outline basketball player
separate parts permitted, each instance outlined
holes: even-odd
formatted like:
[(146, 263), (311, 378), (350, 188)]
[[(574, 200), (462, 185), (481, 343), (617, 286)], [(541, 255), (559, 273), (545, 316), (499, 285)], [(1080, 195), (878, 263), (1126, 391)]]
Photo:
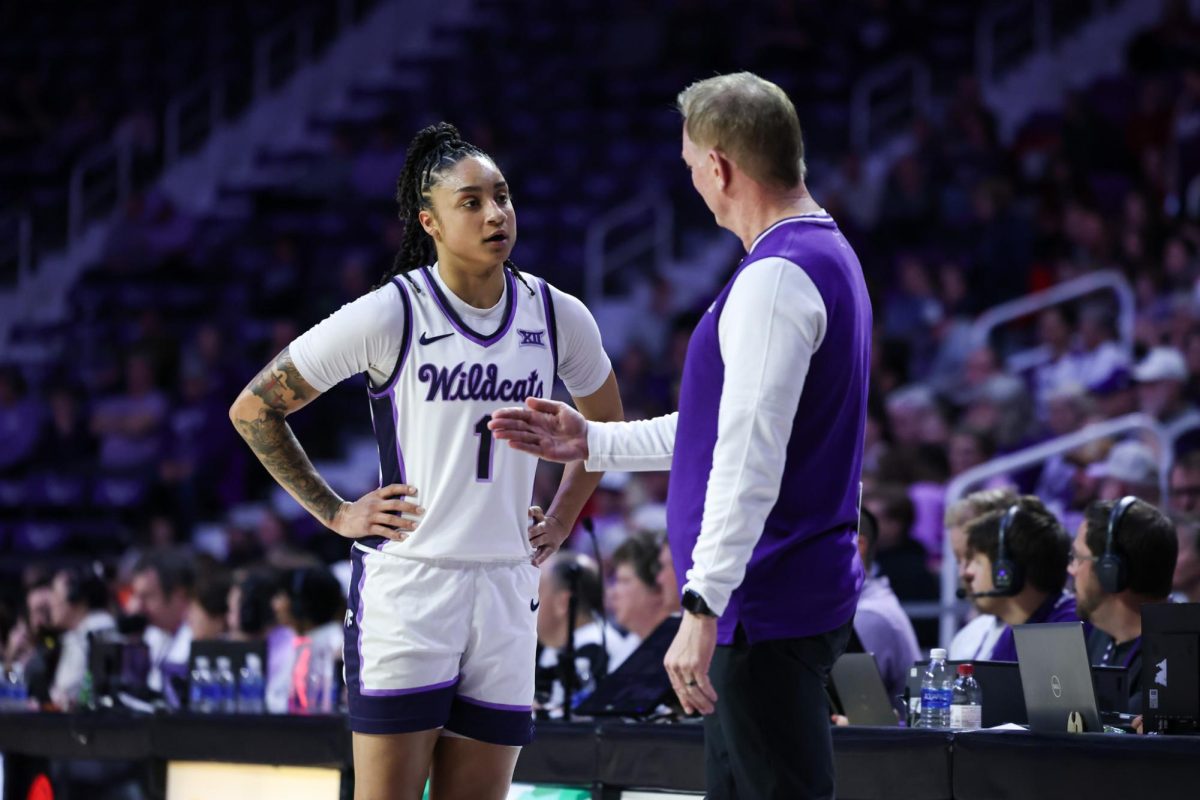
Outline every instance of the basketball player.
[(683, 158), (698, 192), (720, 225), (740, 236), (748, 255), (694, 330), (688, 347), (677, 414), (632, 423), (592, 424), (561, 404), (530, 397), (526, 407), (496, 412), (492, 430), (516, 448), (554, 460), (583, 460), (594, 469), (671, 470), (668, 498), (668, 532), (674, 565), (683, 578), (683, 620), (664, 664), (685, 710), (704, 712), (708, 798), (828, 798), (834, 791), (832, 746), (823, 680), (847, 644), (864, 575), (856, 540), (871, 338), (871, 308), (861, 268), (851, 246), (804, 186), (803, 140), (794, 106), (779, 86), (747, 72), (701, 80), (679, 94)]
[[(278, 482), (323, 524), (352, 540), (353, 575), (343, 646), (358, 799), (416, 800), (429, 776), (433, 798), (504, 798), (520, 747), (531, 740), (539, 565), (558, 549), (598, 480), (579, 465), (568, 469), (548, 513), (528, 507), (537, 459), (496, 445), (487, 424), (494, 409), (533, 397), (549, 397), (557, 373), (587, 418), (616, 421), (623, 416), (616, 382), (594, 321), (579, 301), (518, 270), (509, 259), (517, 233), (510, 188), (492, 159), (444, 123), (421, 130), (411, 143), (396, 193), (406, 233), (393, 269), (377, 289), (347, 305), (291, 343), (241, 394), (230, 411), (236, 427)], [(381, 461), (380, 488), (353, 502), (340, 498), (317, 473), (283, 419), (340, 381), (365, 372)]]

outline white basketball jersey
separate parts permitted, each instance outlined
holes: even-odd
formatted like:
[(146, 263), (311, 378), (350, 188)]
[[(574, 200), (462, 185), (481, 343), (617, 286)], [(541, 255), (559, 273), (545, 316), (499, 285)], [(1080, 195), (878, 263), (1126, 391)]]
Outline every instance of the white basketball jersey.
[(531, 501), (537, 459), (495, 440), (486, 426), (496, 408), (523, 404), (527, 396), (550, 397), (557, 368), (557, 343), (553, 304), (546, 283), (530, 278), (534, 293), (505, 270), (504, 314), (496, 331), (473, 331), (460, 319), (427, 267), (410, 272), (419, 292), (400, 276), (393, 279), (406, 310), (407, 327), (395, 371), (386, 386), (370, 392), (373, 425), (379, 445), (381, 485), (404, 482), (419, 489), (415, 501), (426, 509), (418, 527), (403, 543), (375, 537), (360, 542), (388, 553), (412, 558), (519, 562), (530, 558), (528, 507)]

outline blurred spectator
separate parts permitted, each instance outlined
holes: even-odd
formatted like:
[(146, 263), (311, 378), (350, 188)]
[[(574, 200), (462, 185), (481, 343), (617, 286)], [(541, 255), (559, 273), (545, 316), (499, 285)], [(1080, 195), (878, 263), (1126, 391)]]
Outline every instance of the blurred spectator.
[[(1015, 625), (1070, 621), (1076, 618), (1075, 598), (1063, 593), (1071, 539), (1061, 524), (1035, 496), (1024, 496), (1009, 510), (992, 512), (970, 523), (967, 530), (966, 566), (962, 569), (962, 578), (966, 589), (981, 612), (994, 615), (1009, 626), (998, 638), (990, 654), (986, 656), (989, 660), (1016, 661), (1017, 655), (1011, 627)], [(1010, 566), (1011, 585), (1001, 596), (985, 596), (985, 593), (1003, 591), (997, 586), (994, 573), (999, 555), (1001, 526), (1007, 516), (1008, 522), (1004, 535), (1004, 555)]]
[(904, 487), (897, 485), (883, 485), (878, 487), (865, 498), (865, 505), (878, 521), (878, 544), (874, 560), (883, 576), (887, 577), (897, 596), (903, 600), (931, 600), (937, 598), (939, 593), (937, 579), (926, 566), (928, 555), (922, 545), (912, 538), (911, 531), (914, 519), (914, 506)]
[[(966, 577), (966, 569), (970, 559), (967, 530), (973, 522), (986, 515), (1006, 510), (1017, 502), (1018, 497), (1014, 492), (1004, 489), (989, 489), (970, 493), (946, 509), (945, 522), (948, 538), (956, 564), (958, 579), (961, 588), (969, 592)], [(1007, 624), (993, 614), (982, 611), (973, 596), (968, 594), (975, 616), (956, 632), (949, 646), (949, 658), (956, 660), (975, 660), (987, 658)]]
[(655, 580), (660, 588), (665, 608), (669, 615), (680, 613), (680, 589), (670, 552), (669, 544), (664, 534), (659, 550), (659, 561), (661, 568)]
[(266, 678), (266, 709), (272, 713), (285, 713), (287, 709), (295, 646), (295, 635), (291, 629), (277, 619), (274, 608), (277, 596), (283, 591), (278, 576), (273, 570), (263, 569), (246, 572), (232, 581), (228, 604), (229, 609), (228, 626), (230, 638), (236, 641), (264, 641), (267, 649)]
[[(1067, 435), (1081, 429), (1087, 420), (1092, 405), (1090, 397), (1081, 385), (1072, 383), (1058, 386), (1046, 396), (1046, 432), (1053, 438)], [(1061, 517), (1063, 512), (1072, 506), (1074, 501), (1077, 475), (1079, 468), (1075, 455), (1071, 453), (1059, 453), (1050, 457), (1044, 462), (1036, 485), (1035, 494), (1040, 497), (1051, 511)]]
[(1083, 383), (1080, 365), (1072, 350), (1074, 334), (1074, 321), (1067, 306), (1057, 305), (1042, 311), (1038, 317), (1038, 337), (1046, 362), (1035, 369), (1034, 380), (1037, 404), (1040, 412), (1044, 411), (1046, 399), (1051, 392), (1062, 385)]
[(830, 182), (825, 188), (828, 193), (835, 196), (837, 201), (844, 210), (843, 214), (851, 220), (857, 229), (865, 231), (874, 228), (879, 216), (880, 196), (880, 182), (867, 175), (860, 154), (852, 151), (843, 157), (839, 170), (833, 176)]
[(615, 670), (669, 615), (668, 607), (662, 595), (662, 588), (658, 582), (661, 565), (659, 559), (660, 544), (652, 534), (638, 533), (629, 537), (615, 550), (611, 558), (612, 583), (609, 589), (609, 604), (614, 622), (627, 632), (620, 650), (615, 649), (609, 671)]
[(346, 607), (341, 586), (330, 570), (321, 566), (297, 568), (284, 578), (284, 589), (275, 595), (273, 603), (276, 619), (294, 632), (292, 665), (289, 693), (289, 711), (301, 713), (321, 708), (322, 699), (308, 694), (314, 674), (322, 680), (333, 679), (336, 667), (342, 660), (343, 617)]
[(919, 374), (924, 372), (933, 359), (934, 349), (933, 330), (943, 320), (943, 309), (934, 291), (927, 266), (919, 258), (909, 255), (900, 258), (897, 267), (898, 279), (896, 288), (885, 303), (881, 316), (885, 335), (907, 341), (910, 347), (910, 370)]
[(1188, 514), (1200, 514), (1200, 452), (1192, 452), (1182, 456), (1174, 463), (1170, 475), (1168, 508), (1172, 512)]
[(365, 198), (384, 200), (390, 199), (394, 195), (396, 179), (403, 169), (405, 154), (404, 145), (398, 140), (394, 124), (386, 122), (376, 126), (367, 145), (355, 158), (351, 175), (352, 184), (357, 194)]
[[(608, 666), (624, 647), (623, 636), (605, 620), (602, 599), (603, 592), (597, 565), (587, 557), (561, 551), (541, 566), (537, 623), (538, 645), (535, 679), (535, 697), (538, 708), (560, 717), (564, 699), (564, 682), (570, 680), (574, 688), (574, 701), (581, 700), (609, 670)], [(574, 639), (575, 662), (572, 666), (561, 662), (569, 635)], [(569, 612), (573, 584), (577, 589), (577, 611), (573, 621)]]
[(966, 426), (957, 429), (949, 440), (948, 459), (951, 477), (957, 477), (968, 470), (989, 460), (995, 453), (995, 444), (987, 433)]
[[(630, 532), (627, 521), (627, 513), (624, 502), (624, 492), (630, 484), (631, 477), (629, 473), (609, 471), (604, 474), (591, 499), (589, 510), (601, 558), (606, 560), (610, 558), (618, 546), (628, 538)], [(582, 532), (578, 526), (570, 541), (571, 547), (577, 551), (590, 554), (592, 550), (591, 537)]]
[(61, 653), (61, 631), (54, 626), (55, 587), (53, 577), (42, 575), (27, 583), (24, 606), (16, 624), (10, 632), (6, 642), (4, 661), (6, 668), (22, 664), (30, 697), (42, 704), (50, 702), (50, 689), (54, 679)]
[(17, 369), (9, 367), (0, 368), (0, 475), (13, 474), (29, 465), (37, 448), (42, 418), (39, 402), (28, 394), (24, 380)]
[(1114, 445), (1103, 462), (1088, 467), (1088, 476), (1099, 481), (1097, 496), (1099, 500), (1114, 500), (1127, 495), (1134, 495), (1152, 504), (1158, 502), (1160, 493), (1158, 464), (1153, 451), (1139, 441), (1127, 440)]
[(899, 712), (903, 710), (902, 702), (897, 699), (903, 692), (910, 666), (920, 658), (920, 651), (913, 626), (889, 584), (887, 577), (880, 574), (874, 561), (875, 552), (878, 541), (878, 524), (870, 512), (864, 510), (860, 517), (858, 549), (867, 576), (862, 588), (853, 622), (854, 631), (866, 652), (874, 655), (889, 696)]
[(187, 623), (195, 586), (195, 574), (189, 555), (182, 551), (161, 551), (143, 556), (134, 569), (127, 612), (144, 616), (148, 623), (144, 638), (150, 650), (151, 668), (148, 682), (151, 689), (164, 692), (168, 680), (186, 675), (192, 639), (192, 630)]
[(192, 633), (192, 641), (208, 641), (224, 639), (228, 631), (227, 621), (229, 608), (228, 602), (231, 583), (229, 577), (223, 573), (209, 576), (197, 582), (196, 589), (188, 610), (187, 624)]
[(286, 588), (274, 596), (272, 605), (277, 621), (293, 630), (296, 635), (306, 637), (322, 649), (333, 661), (340, 661), (343, 638), (343, 619), (346, 603), (340, 584), (328, 568), (321, 566), (295, 569), (285, 579)]
[(1143, 360), (1137, 364), (1133, 371), (1133, 377), (1137, 384), (1139, 410), (1153, 417), (1165, 427), (1168, 436), (1177, 434), (1200, 425), (1200, 412), (1189, 403), (1185, 395), (1185, 388), (1189, 378), (1186, 363), (1182, 353), (1173, 348), (1158, 347), (1151, 350)]
[(1200, 602), (1200, 518), (1192, 514), (1174, 513), (1172, 517), (1177, 536), (1178, 554), (1172, 582), (1172, 601), (1177, 602)]
[[(41, 440), (40, 455), (41, 466), (59, 471), (85, 472), (92, 464), (98, 449), (98, 443), (91, 431), (81, 396), (75, 387), (65, 384), (56, 384), (48, 391), (47, 402), (49, 412), (47, 424)], [(63, 454), (71, 454), (68, 459)]]
[(69, 568), (58, 571), (53, 580), (50, 602), (50, 624), (61, 633), (61, 651), (50, 692), (51, 701), (61, 710), (73, 710), (79, 706), (89, 668), (90, 634), (115, 629), (115, 621), (110, 611), (111, 601), (109, 590), (100, 565), (86, 568)]
[[(1142, 686), (1141, 609), (1144, 604), (1166, 602), (1170, 594), (1177, 560), (1178, 546), (1175, 529), (1170, 520), (1151, 504), (1140, 500), (1134, 502), (1114, 521), (1113, 514), (1117, 501), (1101, 501), (1090, 506), (1073, 542), (1069, 570), (1073, 579), (1078, 603), (1078, 617), (1091, 623), (1093, 628), (1087, 635), (1089, 660), (1096, 665), (1125, 667), (1129, 672), (1130, 711), (1138, 714), (1141, 709)], [(1111, 535), (1111, 553), (1120, 557), (1124, 565), (1123, 574), (1115, 585), (1103, 586), (1097, 572), (1096, 560), (1105, 553)]]
[(986, 380), (978, 389), (967, 406), (963, 419), (965, 423), (992, 436), (1000, 453), (1011, 452), (1029, 443), (1032, 435), (1033, 415), (1028, 392), (1020, 379), (1010, 375), (996, 375)]
[(101, 400), (92, 415), (92, 431), (101, 438), (100, 460), (103, 467), (116, 470), (134, 470), (147, 467), (156, 462), (161, 446), (161, 433), (169, 408), (167, 398), (156, 387), (151, 361), (144, 355), (135, 353), (127, 357), (125, 363), (126, 390), (122, 395)]
[(889, 425), (893, 440), (896, 445), (903, 448), (910, 448), (930, 441), (935, 432), (939, 431), (942, 423), (935, 395), (929, 387), (922, 385), (911, 385), (893, 391), (888, 395), (886, 403)]

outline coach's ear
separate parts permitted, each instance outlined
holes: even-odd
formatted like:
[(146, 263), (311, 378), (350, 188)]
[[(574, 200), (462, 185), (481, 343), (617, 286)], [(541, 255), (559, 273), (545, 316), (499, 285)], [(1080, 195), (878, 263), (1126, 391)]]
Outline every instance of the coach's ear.
[(734, 167), (733, 162), (721, 151), (714, 148), (708, 152), (710, 169), (712, 169), (716, 185), (723, 191), (727, 189), (732, 179)]

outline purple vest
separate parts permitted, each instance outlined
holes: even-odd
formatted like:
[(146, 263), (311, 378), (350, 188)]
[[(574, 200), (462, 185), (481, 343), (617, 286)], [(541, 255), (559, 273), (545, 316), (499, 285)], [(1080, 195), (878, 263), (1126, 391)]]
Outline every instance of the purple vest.
[(734, 281), (748, 265), (766, 257), (783, 257), (803, 268), (819, 292), (827, 312), (826, 334), (812, 360), (791, 429), (779, 496), (750, 559), (744, 578), (719, 621), (718, 642), (729, 645), (739, 624), (750, 642), (815, 635), (837, 628), (852, 619), (864, 576), (855, 541), (868, 389), (872, 316), (870, 301), (859, 261), (831, 218), (821, 215), (778, 222), (758, 241), (692, 334), (684, 366), (668, 498), (668, 529), (672, 557), (681, 582), (692, 565), (692, 551), (698, 539), (715, 444), (724, 370), (718, 339), (718, 323)]

